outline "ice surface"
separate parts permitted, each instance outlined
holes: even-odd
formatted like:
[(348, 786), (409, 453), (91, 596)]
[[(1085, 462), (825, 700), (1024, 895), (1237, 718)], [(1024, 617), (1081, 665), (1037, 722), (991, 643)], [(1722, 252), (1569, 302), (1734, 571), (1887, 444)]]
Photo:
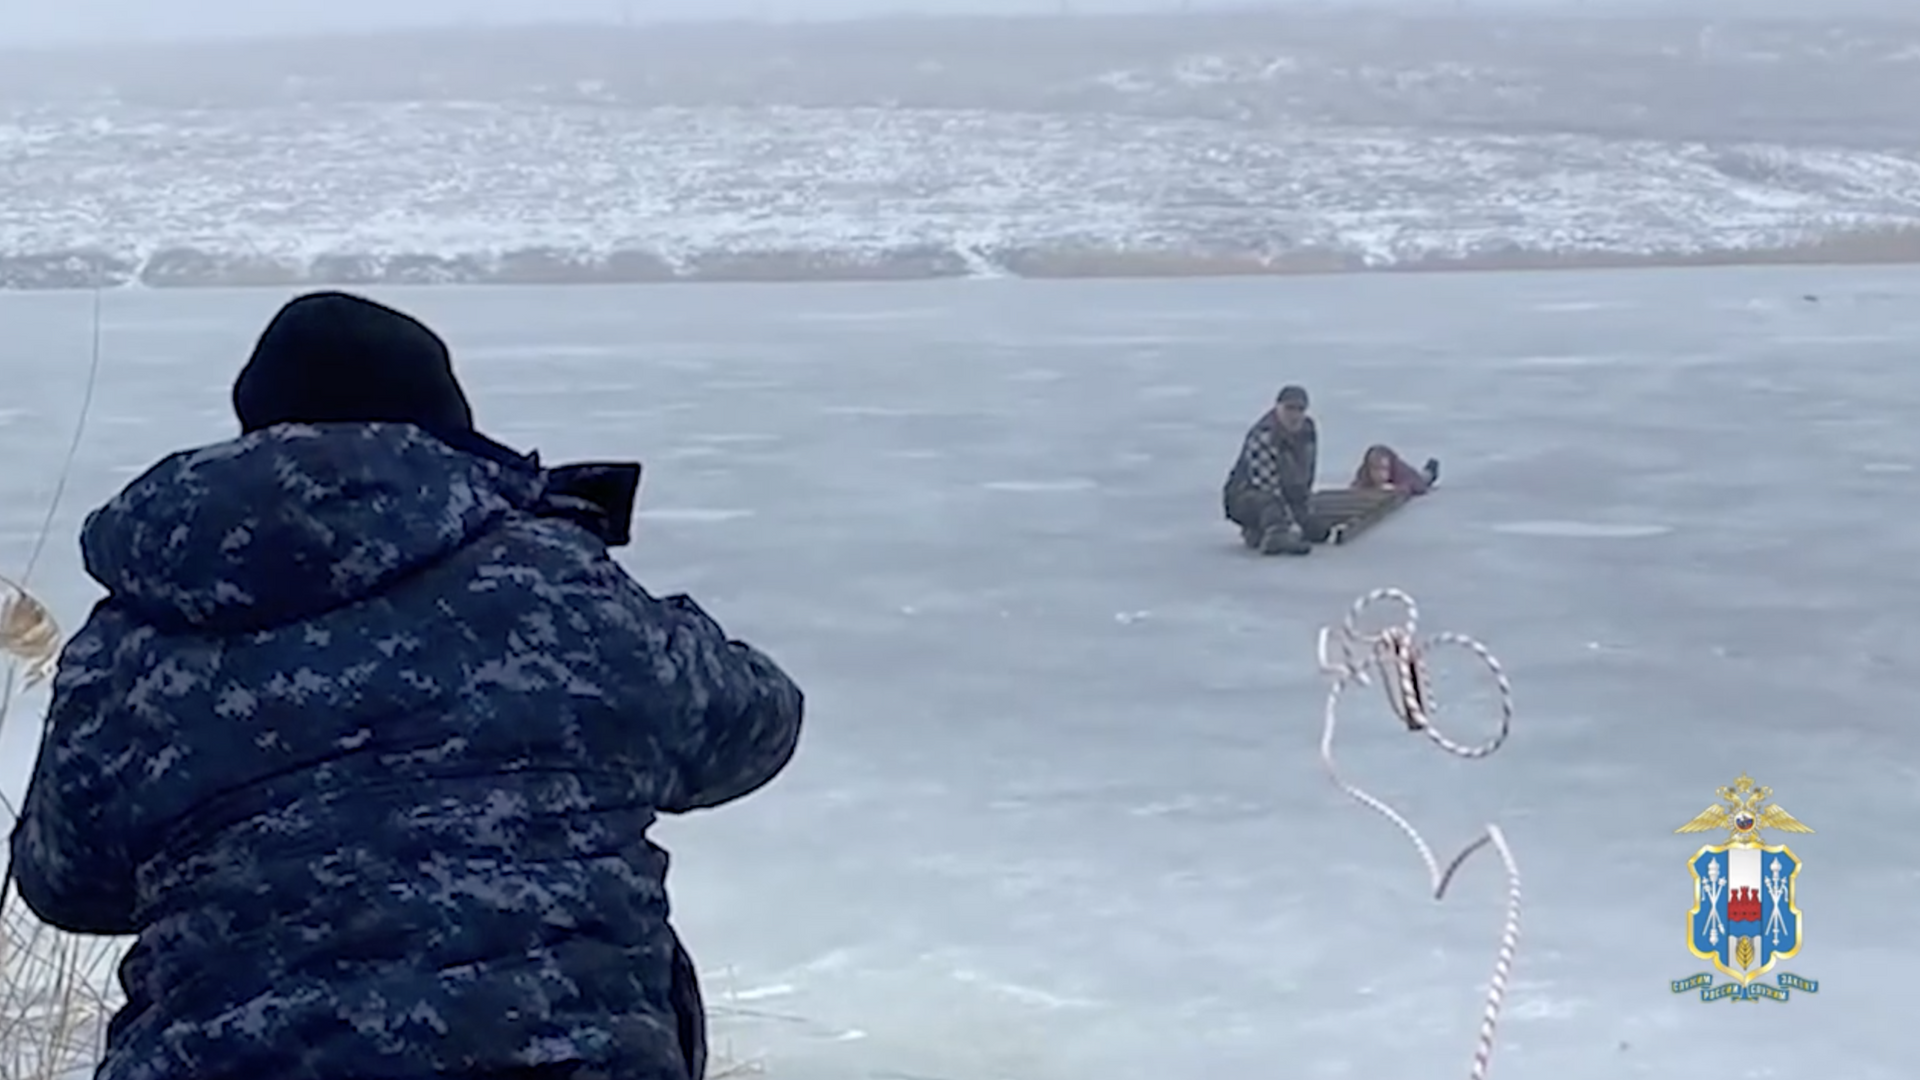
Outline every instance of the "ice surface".
[[(792, 1080), (1464, 1076), (1501, 915), (1498, 868), (1477, 861), (1449, 901), (1435, 905), (1405, 840), (1330, 787), (1315, 757), (1323, 682), (1311, 666), (1314, 631), (1365, 588), (1399, 584), (1420, 597), (1432, 626), (1484, 637), (1514, 672), (1521, 711), (1512, 743), (1489, 762), (1452, 762), (1365, 708), (1347, 722), (1342, 764), (1448, 848), (1497, 819), (1527, 872), (1527, 926), (1494, 1075), (1504, 1080), (1911, 1075), (1909, 972), (1918, 956), (1898, 917), (1920, 904), (1916, 845), (1900, 824), (1920, 805), (1914, 728), (1920, 533), (1909, 469), (1920, 462), (1920, 273), (1783, 270), (1210, 281), (389, 292), (448, 331), (487, 426), (552, 458), (638, 454), (650, 463), (631, 568), (655, 590), (691, 589), (735, 632), (765, 644), (808, 688), (811, 727), (791, 773), (746, 804), (664, 825), (680, 924), (708, 975), (719, 1046)], [(228, 434), (226, 387), (254, 332), (283, 297), (260, 292), (109, 295), (102, 383), (52, 545), (36, 579), (69, 623), (91, 602), (71, 540), (84, 512), (162, 452)], [(1822, 985), (1786, 1004), (1706, 1005), (1667, 986), (1701, 969), (1682, 944), (1694, 838), (1672, 834), (1744, 769), (1819, 833), (1795, 839), (1813, 933), (1790, 969)], [(1376, 439), (1446, 461), (1446, 488), (1349, 546), (1293, 561), (1248, 557), (1220, 518), (1217, 489), (1243, 429), (1283, 381), (1313, 388), (1331, 478)], [(2, 295), (0, 568), (18, 570), (37, 530), (77, 412), (86, 364), (89, 297)], [(3, 748), (14, 793), (32, 748), (18, 727)]]

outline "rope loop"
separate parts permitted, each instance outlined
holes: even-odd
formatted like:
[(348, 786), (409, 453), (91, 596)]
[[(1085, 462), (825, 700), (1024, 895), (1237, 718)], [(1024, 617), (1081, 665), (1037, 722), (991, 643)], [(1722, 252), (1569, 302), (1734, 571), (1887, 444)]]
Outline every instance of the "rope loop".
[[(1342, 695), (1349, 687), (1379, 684), (1391, 713), (1411, 733), (1424, 734), (1430, 742), (1457, 758), (1482, 759), (1498, 751), (1510, 734), (1513, 711), (1511, 687), (1497, 658), (1479, 641), (1463, 634), (1446, 632), (1421, 636), (1418, 629), (1419, 610), (1413, 598), (1402, 590), (1383, 587), (1360, 596), (1339, 625), (1321, 628), (1317, 645), (1318, 665), (1332, 678), (1325, 701), (1321, 759), (1334, 784), (1355, 801), (1386, 818), (1412, 843), (1428, 871), (1434, 899), (1443, 900), (1457, 872), (1475, 852), (1491, 846), (1505, 866), (1508, 884), (1506, 916), (1469, 1074), (1471, 1080), (1486, 1080), (1521, 928), (1522, 888), (1520, 871), (1501, 829), (1492, 823), (1443, 867), (1420, 831), (1388, 804), (1344, 779), (1336, 764), (1333, 747)], [(1442, 732), (1428, 657), (1446, 647), (1467, 652), (1490, 674), (1499, 698), (1499, 724), (1494, 734), (1479, 744), (1461, 743)], [(1401, 620), (1370, 632), (1361, 627), (1369, 609), (1389, 603), (1401, 609)]]

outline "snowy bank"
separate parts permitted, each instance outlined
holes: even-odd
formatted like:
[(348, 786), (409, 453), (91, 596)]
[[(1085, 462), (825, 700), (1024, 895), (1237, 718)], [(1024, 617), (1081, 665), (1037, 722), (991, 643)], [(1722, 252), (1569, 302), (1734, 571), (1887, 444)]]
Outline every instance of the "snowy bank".
[(0, 287), (409, 282), (557, 282), (1239, 273), (1715, 261), (1912, 261), (1920, 247), (1920, 143), (1908, 104), (1920, 96), (1920, 20), (1438, 15), (1249, 11), (1181, 16), (903, 19), (835, 23), (481, 28), (0, 55)]
[(34, 108), (0, 114), (0, 141), (13, 177), (0, 211), (0, 288), (304, 283), (895, 279), (959, 276), (1282, 272), (1411, 267), (1712, 261), (1781, 257), (1908, 259), (1920, 254), (1920, 152), (1309, 126), (1262, 128), (1211, 119), (925, 109), (366, 103), (244, 109)]

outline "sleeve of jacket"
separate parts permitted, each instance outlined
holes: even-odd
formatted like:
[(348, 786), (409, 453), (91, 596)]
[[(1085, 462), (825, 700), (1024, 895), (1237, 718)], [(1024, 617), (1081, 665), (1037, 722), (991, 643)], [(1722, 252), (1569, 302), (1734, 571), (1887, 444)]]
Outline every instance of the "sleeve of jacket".
[(120, 935), (135, 933), (135, 869), (119, 819), (129, 789), (120, 771), (135, 754), (129, 746), (112, 755), (101, 750), (101, 735), (117, 730), (112, 711), (119, 705), (113, 689), (107, 631), (99, 609), (63, 651), (42, 740), (21, 809), (10, 839), (10, 866), (20, 898), (42, 921), (63, 930), (83, 934)]
[(663, 719), (656, 736), (672, 773), (658, 809), (671, 814), (715, 807), (748, 795), (771, 781), (788, 764), (797, 748), (805, 702), (800, 688), (772, 659), (746, 643), (729, 639), (717, 622), (690, 598), (680, 594), (657, 599), (623, 573), (625, 600), (645, 627), (648, 652), (639, 669), (653, 676), (662, 707), (656, 714)]

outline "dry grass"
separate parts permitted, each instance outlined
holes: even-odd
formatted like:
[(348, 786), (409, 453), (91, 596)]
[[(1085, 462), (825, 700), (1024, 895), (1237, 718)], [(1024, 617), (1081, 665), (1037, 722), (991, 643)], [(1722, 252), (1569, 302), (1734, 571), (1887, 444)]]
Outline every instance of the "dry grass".
[[(984, 261), (1019, 279), (1181, 278), (1309, 275), (1362, 272), (1415, 273), (1755, 265), (1869, 265), (1920, 264), (1920, 224), (1890, 226), (1812, 235), (1802, 242), (1762, 248), (1711, 248), (1690, 252), (1645, 253), (1612, 251), (1561, 252), (1509, 249), (1415, 259), (1387, 267), (1369, 266), (1353, 253), (1316, 248), (1266, 253), (1180, 249), (1022, 246), (980, 252)], [(424, 280), (494, 284), (897, 282), (961, 278), (976, 267), (953, 251), (931, 245), (880, 252), (788, 251), (715, 253), (692, 257), (676, 272), (648, 252), (637, 251), (589, 260), (549, 251), (518, 252), (490, 264), (460, 258), (437, 260), (434, 274), (424, 279), (410, 260), (363, 260), (367, 270), (354, 283), (403, 284)], [(252, 275), (214, 272), (203, 278), (179, 277), (165, 283), (176, 286), (251, 284)], [(332, 264), (310, 268), (311, 275), (332, 280)]]
[(1391, 267), (1396, 272), (1537, 270), (1673, 267), (1806, 265), (1897, 265), (1920, 264), (1920, 223), (1839, 231), (1811, 236), (1802, 242), (1757, 248), (1708, 249), (1694, 252), (1667, 253), (1495, 251), (1458, 258), (1434, 258)]
[[(57, 663), (61, 642), (61, 630), (46, 606), (19, 584), (0, 575), (0, 651), (8, 654), (24, 667), (25, 686), (32, 687), (50, 678)], [(4, 705), (0, 705), (0, 725), (4, 722)]]
[[(78, 1080), (92, 1075), (104, 1049), (105, 1025), (120, 1004), (114, 970), (127, 943), (124, 939), (86, 937), (58, 931), (36, 920), (9, 886), (0, 923), (0, 1080)], [(710, 1054), (705, 1080), (739, 1080), (766, 1075), (764, 1058), (742, 1052), (724, 1031), (748, 1011), (737, 1005), (730, 980), (720, 988), (719, 1003), (709, 1004)]]
[(721, 1004), (707, 1003), (709, 1056), (704, 1080), (737, 1080), (766, 1074), (765, 1060), (759, 1056), (742, 1054), (729, 1036), (719, 1034), (729, 1021), (745, 1014), (739, 1002), (734, 973), (729, 969), (720, 988)]
[(995, 260), (1015, 277), (1041, 279), (1232, 277), (1339, 273), (1363, 268), (1356, 258), (1333, 251), (1308, 249), (1271, 256), (1247, 253), (1081, 248), (1012, 249), (995, 255)]
[(91, 1075), (103, 1052), (106, 1024), (119, 1004), (115, 967), (127, 944), (123, 939), (72, 935), (38, 922), (10, 886), (4, 895), (4, 916), (0, 918), (0, 1062), (0, 1076), (8, 1080), (60, 1080)]
[(636, 248), (596, 254), (541, 246), (494, 254), (331, 254), (300, 262), (170, 247), (141, 262), (103, 252), (67, 251), (33, 254), (0, 254), (0, 290), (113, 288), (136, 282), (152, 288), (415, 285), (428, 284), (516, 285), (851, 282), (904, 282), (966, 277), (985, 267), (1019, 278), (1050, 279), (1241, 277), (1365, 272), (1404, 273), (1759, 265), (1920, 265), (1920, 221), (1810, 234), (1802, 241), (1761, 248), (1711, 247), (1689, 252), (1543, 251), (1513, 246), (1454, 256), (1415, 258), (1389, 266), (1371, 266), (1355, 253), (1313, 247), (1269, 252), (1189, 247), (1142, 248), (1062, 245), (1011, 245), (967, 255), (933, 243), (879, 251), (793, 250), (697, 253), (672, 263), (658, 252)]
[(1015, 276), (1033, 278), (1159, 278), (1292, 275), (1358, 272), (1406, 273), (1655, 268), (1659, 267), (1805, 265), (1920, 265), (1920, 223), (1841, 231), (1813, 236), (1801, 242), (1762, 248), (1710, 248), (1695, 252), (1537, 251), (1517, 247), (1458, 256), (1434, 256), (1381, 267), (1366, 266), (1358, 257), (1335, 251), (1307, 249), (1268, 256), (1165, 250), (1038, 249), (1007, 252), (998, 259)]
[[(10, 872), (0, 893), (0, 1078), (7, 1080), (61, 1080), (92, 1075), (103, 1049), (106, 1024), (120, 1001), (114, 972), (127, 940), (70, 934), (41, 923), (17, 896)], [(0, 701), (0, 729), (4, 728), (16, 699), (16, 676), (23, 673), (29, 687), (52, 676), (62, 642), (59, 627), (45, 605), (19, 584), (0, 576), (0, 653), (10, 663)], [(15, 810), (7, 806), (7, 828), (10, 833)]]
[(689, 260), (686, 270), (674, 280), (705, 282), (751, 283), (860, 281), (873, 282), (927, 280), (965, 276), (968, 264), (951, 250), (934, 247), (909, 247), (887, 252), (778, 251), (725, 253), (697, 256)]

